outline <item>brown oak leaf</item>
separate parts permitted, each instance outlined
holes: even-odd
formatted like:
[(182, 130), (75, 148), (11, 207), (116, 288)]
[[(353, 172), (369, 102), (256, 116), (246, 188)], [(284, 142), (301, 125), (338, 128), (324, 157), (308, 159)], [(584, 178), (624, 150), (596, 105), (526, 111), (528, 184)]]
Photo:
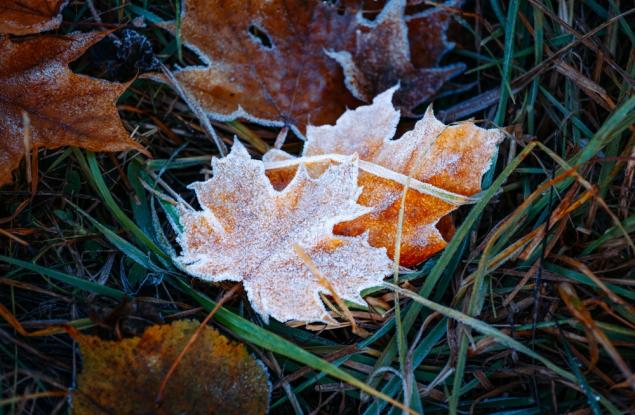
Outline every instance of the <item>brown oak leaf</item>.
[(359, 292), (366, 288), (379, 285), (390, 270), (391, 263), (384, 248), (374, 248), (368, 244), (366, 235), (351, 237), (333, 235), (333, 227), (336, 223), (352, 220), (370, 211), (356, 203), (360, 190), (357, 184), (358, 167), (356, 159), (348, 158), (338, 165), (328, 169), (317, 179), (310, 178), (302, 165), (283, 191), (275, 191), (265, 173), (263, 161), (252, 160), (241, 143), (236, 142), (228, 156), (222, 159), (213, 159), (213, 177), (208, 181), (191, 184), (203, 211), (181, 208), (180, 223), (183, 229), (178, 239), (183, 251), (177, 260), (186, 272), (209, 281), (229, 280), (242, 282), (253, 308), (267, 321), (270, 315), (278, 320), (330, 321), (319, 294), (329, 294), (329, 290), (294, 251), (297, 244), (316, 264), (338, 296), (353, 302), (364, 304)]
[(0, 34), (26, 35), (54, 29), (58, 27), (62, 20), (61, 12), (68, 2), (68, 0), (2, 0), (0, 3)]
[(92, 45), (104, 37), (104, 32), (61, 36), (41, 36), (26, 40), (12, 40), (0, 37), (0, 185), (12, 182), (11, 173), (18, 165), (25, 152), (25, 129), (23, 113), (27, 115), (30, 122), (30, 137), (33, 148), (53, 148), (69, 145), (85, 148), (94, 151), (119, 151), (133, 149), (145, 151), (141, 146), (129, 137), (120, 120), (116, 106), (116, 101), (126, 88), (126, 84), (115, 83), (76, 74), (69, 69), (68, 64), (80, 56)]
[(313, 177), (317, 177), (334, 162), (339, 163), (344, 156), (356, 154), (360, 157), (359, 185), (364, 189), (357, 202), (372, 209), (368, 214), (354, 220), (340, 223), (335, 228), (335, 234), (353, 236), (369, 232), (370, 245), (387, 248), (390, 257), (394, 256), (398, 219), (404, 186), (409, 185), (405, 204), (400, 253), (400, 265), (414, 266), (445, 247), (446, 239), (452, 228), (451, 221), (440, 220), (481, 190), (481, 177), (489, 168), (492, 157), (503, 137), (502, 131), (497, 129), (483, 129), (470, 122), (446, 126), (435, 118), (430, 108), (412, 130), (392, 141), (400, 115), (391, 103), (396, 88), (391, 88), (376, 97), (371, 105), (359, 107), (342, 115), (335, 125), (308, 126), (307, 139), (301, 158), (296, 158), (279, 150), (272, 150), (264, 156), (268, 176), (276, 189), (283, 189), (292, 179), (299, 163), (306, 165)]
[[(347, 8), (316, 0), (301, 2), (282, 0), (259, 0), (247, 2), (236, 0), (186, 0), (179, 33), (185, 44), (197, 52), (206, 65), (183, 68), (175, 74), (188, 94), (199, 102), (214, 118), (223, 120), (241, 117), (267, 125), (290, 125), (302, 133), (307, 124), (333, 123), (347, 108), (359, 105), (358, 99), (370, 101), (377, 93), (399, 82), (401, 86), (395, 102), (407, 112), (437, 91), (443, 83), (464, 69), (460, 64), (433, 68), (416, 66), (411, 62), (408, 26), (429, 24), (440, 12), (404, 18), (405, 0), (390, 0), (375, 21), (366, 20), (361, 13), (349, 12)], [(436, 57), (415, 57), (416, 62), (438, 64), (439, 57), (451, 47), (444, 37), (447, 23), (432, 25), (427, 38)], [(427, 55), (419, 45), (415, 50)], [(175, 25), (167, 25), (170, 30), (175, 31)]]
[(165, 374), (184, 348), (200, 324), (189, 319), (166, 325), (157, 325), (147, 328), (141, 337), (128, 338), (118, 341), (110, 341), (72, 331), (72, 336), (79, 343), (84, 367), (79, 375), (77, 387), (73, 394), (73, 415), (83, 415), (104, 413), (125, 415), (150, 414), (221, 414), (225, 415), (266, 414), (269, 403), (270, 387), (264, 367), (249, 354), (244, 345), (232, 342), (207, 325), (180, 362), (164, 390), (161, 403), (157, 408), (156, 398)]

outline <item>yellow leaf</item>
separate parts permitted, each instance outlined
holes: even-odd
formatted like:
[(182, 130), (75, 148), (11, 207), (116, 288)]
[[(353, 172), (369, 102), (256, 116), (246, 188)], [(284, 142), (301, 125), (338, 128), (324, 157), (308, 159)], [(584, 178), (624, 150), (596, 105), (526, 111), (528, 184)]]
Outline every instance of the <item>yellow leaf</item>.
[(114, 414), (122, 415), (155, 414), (208, 414), (231, 415), (266, 414), (269, 403), (270, 387), (264, 367), (250, 355), (242, 344), (232, 342), (210, 327), (204, 328), (190, 350), (186, 353), (166, 386), (161, 404), (157, 406), (156, 399), (160, 385), (166, 373), (199, 325), (197, 321), (185, 320), (166, 325), (157, 325), (147, 328), (142, 336), (115, 341), (106, 341), (94, 336), (75, 333), (73, 336), (80, 346), (83, 366), (73, 398), (73, 415)]

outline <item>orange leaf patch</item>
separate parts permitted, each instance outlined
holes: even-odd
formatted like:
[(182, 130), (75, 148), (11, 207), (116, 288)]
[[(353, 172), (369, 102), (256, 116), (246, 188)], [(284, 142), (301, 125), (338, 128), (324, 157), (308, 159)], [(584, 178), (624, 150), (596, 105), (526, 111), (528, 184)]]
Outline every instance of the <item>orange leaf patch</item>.
[(2, 0), (0, 3), (0, 34), (4, 34), (23, 35), (37, 33), (57, 28), (60, 24), (62, 20), (61, 11), (68, 2), (68, 0)]
[[(302, 2), (283, 0), (259, 0), (247, 2), (236, 0), (186, 0), (180, 30), (184, 44), (197, 52), (206, 65), (197, 67), (186, 67), (175, 74), (189, 94), (217, 119), (232, 119), (241, 117), (267, 125), (289, 125), (303, 132), (305, 125), (331, 123), (349, 107), (358, 106), (360, 100), (370, 101), (376, 94), (399, 82), (401, 86), (395, 97), (395, 103), (407, 112), (434, 94), (444, 82), (461, 72), (464, 67), (459, 64), (436, 68), (440, 58), (452, 45), (446, 41), (448, 8), (443, 6), (421, 15), (405, 17), (405, 0), (390, 0), (376, 19), (371, 21), (342, 4), (336, 5), (317, 0)], [(417, 46), (417, 55), (412, 58), (407, 28), (425, 25), (428, 31), (425, 40), (429, 43), (432, 56)], [(425, 64), (418, 67), (413, 61)]]
[(228, 415), (265, 414), (269, 404), (270, 387), (265, 369), (250, 355), (242, 344), (232, 342), (210, 327), (205, 327), (191, 348), (184, 356), (166, 387), (161, 405), (157, 408), (155, 401), (161, 383), (166, 373), (199, 325), (197, 321), (185, 320), (166, 325), (151, 326), (139, 337), (129, 338), (119, 341), (106, 341), (94, 336), (79, 334), (72, 335), (80, 345), (83, 362), (83, 367), (73, 399), (73, 414), (80, 415), (105, 413), (126, 415), (149, 414), (219, 414)]
[(503, 136), (501, 130), (480, 128), (469, 121), (447, 126), (436, 119), (430, 108), (414, 128), (396, 140), (392, 140), (400, 115), (391, 103), (396, 87), (376, 96), (372, 105), (357, 108), (342, 115), (335, 125), (308, 126), (307, 139), (301, 159), (278, 150), (272, 150), (264, 156), (268, 175), (276, 189), (283, 189), (293, 177), (299, 163), (305, 164), (315, 178), (330, 165), (348, 155), (357, 154), (360, 159), (359, 185), (364, 189), (357, 202), (372, 209), (369, 213), (354, 220), (340, 223), (334, 228), (337, 235), (353, 236), (368, 232), (370, 245), (387, 248), (389, 256), (393, 257), (397, 231), (397, 225), (404, 185), (409, 182), (409, 189), (406, 196), (401, 242), (400, 263), (405, 266), (414, 266), (445, 247), (447, 234), (453, 227), (448, 219), (440, 220), (481, 190), (481, 178), (490, 166), (491, 158)]
[(124, 128), (117, 112), (116, 101), (126, 88), (125, 84), (115, 83), (76, 74), (69, 69), (68, 64), (79, 57), (92, 45), (104, 37), (104, 32), (61, 36), (41, 36), (26, 40), (12, 40), (0, 37), (0, 185), (12, 182), (11, 173), (18, 165), (25, 152), (24, 138), (26, 133), (22, 114), (27, 113), (30, 123), (30, 143), (35, 150), (39, 147), (52, 148), (69, 145), (85, 148), (94, 151), (119, 151), (133, 149), (144, 151), (140, 145), (131, 139)]
[[(253, 308), (267, 322), (270, 315), (281, 322), (290, 320), (313, 321), (332, 321), (320, 299), (320, 293), (329, 294), (332, 287), (340, 298), (365, 305), (360, 293), (363, 289), (380, 285), (390, 270), (391, 263), (384, 249), (370, 246), (365, 235), (353, 237), (333, 236), (333, 227), (336, 223), (354, 220), (370, 210), (356, 203), (360, 190), (357, 184), (358, 167), (355, 159), (351, 157), (328, 169), (318, 179), (312, 179), (302, 166), (283, 191), (276, 191), (265, 174), (263, 162), (251, 159), (245, 148), (236, 140), (230, 154), (222, 159), (213, 159), (214, 178), (191, 185), (203, 210), (199, 211), (181, 207), (180, 220), (183, 229), (178, 239), (183, 251), (176, 260), (186, 272), (208, 281), (232, 280), (242, 282)], [(324, 284), (294, 251), (295, 244), (312, 259), (328, 283)]]

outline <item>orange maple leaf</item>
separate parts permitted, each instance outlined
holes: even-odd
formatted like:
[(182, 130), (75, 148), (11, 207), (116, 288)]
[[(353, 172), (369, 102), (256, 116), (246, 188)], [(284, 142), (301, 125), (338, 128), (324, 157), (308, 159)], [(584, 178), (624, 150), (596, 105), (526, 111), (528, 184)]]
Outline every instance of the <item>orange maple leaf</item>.
[(208, 281), (232, 280), (242, 282), (253, 308), (267, 321), (270, 315), (278, 320), (331, 321), (321, 301), (320, 292), (329, 294), (329, 290), (293, 250), (297, 244), (315, 263), (338, 296), (353, 302), (364, 304), (359, 291), (369, 287), (381, 285), (383, 279), (390, 271), (391, 263), (384, 248), (375, 248), (370, 246), (365, 235), (355, 237), (333, 236), (333, 227), (336, 223), (352, 220), (366, 213), (370, 210), (355, 203), (360, 191), (357, 182), (358, 168), (356, 159), (348, 158), (339, 165), (329, 168), (317, 179), (311, 179), (302, 165), (284, 191), (275, 191), (265, 173), (263, 162), (251, 159), (245, 148), (237, 140), (230, 154), (222, 159), (213, 159), (213, 179), (191, 185), (203, 210), (198, 211), (181, 207), (180, 220), (183, 229), (178, 238), (183, 251), (176, 260), (186, 272)]
[[(425, 14), (405, 17), (406, 0), (389, 0), (375, 21), (364, 20), (361, 12), (350, 11), (343, 5), (335, 5), (322, 1), (297, 2), (282, 0), (259, 0), (247, 2), (236, 0), (186, 0), (179, 31), (185, 45), (196, 51), (206, 65), (182, 68), (175, 74), (189, 95), (216, 119), (223, 120), (241, 117), (266, 125), (290, 125), (302, 132), (308, 123), (319, 124), (334, 122), (346, 109), (361, 104), (355, 98), (369, 101), (378, 93), (400, 81), (401, 88), (396, 95), (396, 102), (405, 112), (429, 98), (449, 79), (465, 69), (461, 64), (437, 67), (440, 57), (453, 46), (445, 38), (449, 14), (444, 4)], [(418, 39), (424, 38), (430, 47), (428, 52), (419, 47), (412, 49), (417, 54), (412, 57), (408, 37), (408, 27), (418, 27), (414, 31)], [(426, 24), (426, 36), (421, 37), (421, 29)], [(172, 24), (165, 26), (176, 33), (176, 26)], [(425, 65), (416, 67), (412, 61)], [(457, 0), (448, 1), (453, 7)]]
[(2, 0), (0, 3), (0, 34), (4, 34), (23, 35), (37, 33), (57, 28), (60, 24), (62, 20), (61, 11), (67, 4), (69, 0)]
[(229, 415), (266, 414), (269, 403), (270, 387), (264, 367), (251, 356), (242, 344), (232, 342), (207, 325), (180, 362), (166, 387), (160, 407), (156, 405), (156, 397), (165, 374), (191, 338), (199, 325), (197, 321), (185, 320), (166, 325), (158, 325), (147, 328), (141, 337), (128, 338), (118, 341), (109, 341), (71, 331), (71, 335), (79, 343), (83, 362), (83, 369), (79, 375), (73, 401), (73, 414), (80, 415), (105, 413), (125, 415), (150, 414), (225, 414)]
[(360, 160), (359, 184), (363, 189), (358, 202), (373, 209), (367, 214), (354, 220), (340, 223), (335, 227), (335, 234), (353, 236), (369, 232), (369, 240), (372, 246), (387, 248), (390, 258), (394, 256), (398, 219), (404, 186), (409, 182), (409, 189), (406, 196), (400, 253), (400, 265), (414, 266), (445, 247), (446, 239), (452, 228), (450, 220), (440, 220), (481, 190), (481, 176), (489, 169), (492, 157), (503, 137), (502, 131), (497, 129), (483, 129), (470, 122), (446, 126), (435, 118), (430, 107), (412, 131), (405, 133), (400, 139), (392, 140), (401, 114), (391, 104), (396, 88), (391, 88), (376, 97), (371, 105), (361, 107), (343, 114), (335, 125), (311, 126), (307, 127), (307, 139), (301, 158), (296, 158), (279, 150), (272, 150), (265, 155), (267, 173), (275, 188), (282, 189), (290, 182), (299, 163), (305, 164), (315, 178), (334, 162), (339, 162), (342, 156), (357, 154)]
[(92, 45), (104, 37), (106, 33), (90, 33), (61, 36), (41, 36), (26, 40), (12, 40), (0, 37), (0, 185), (12, 182), (11, 173), (18, 165), (25, 152), (24, 138), (26, 133), (23, 118), (25, 112), (30, 122), (30, 139), (33, 147), (54, 148), (69, 145), (85, 148), (94, 151), (119, 151), (133, 149), (145, 151), (140, 145), (130, 138), (120, 120), (116, 106), (116, 101), (126, 88), (126, 84), (115, 83), (76, 74), (69, 69), (68, 64), (79, 57)]

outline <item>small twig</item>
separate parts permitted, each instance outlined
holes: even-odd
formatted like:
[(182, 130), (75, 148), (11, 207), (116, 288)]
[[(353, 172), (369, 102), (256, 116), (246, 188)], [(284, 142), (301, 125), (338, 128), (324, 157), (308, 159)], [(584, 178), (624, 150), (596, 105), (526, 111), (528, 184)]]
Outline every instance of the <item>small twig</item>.
[(201, 323), (177, 357), (164, 377), (160, 385), (155, 401), (157, 408), (161, 405), (163, 398), (163, 394), (168, 382), (176, 370), (181, 361), (185, 355), (191, 348), (200, 335), (203, 330), (214, 315), (220, 308), (227, 301), (242, 287), (241, 284), (236, 284), (231, 290), (227, 291)]
[(369, 335), (366, 331), (358, 327), (354, 318), (350, 310), (341, 298), (337, 293), (334, 287), (320, 271), (316, 264), (302, 248), (299, 244), (293, 244), (293, 249), (295, 252), (318, 280), (321, 285), (328, 289), (332, 296), (344, 315), (351, 324), (353, 333), (357, 334), (363, 337)]
[[(286, 394), (291, 405), (296, 415), (303, 415), (304, 413), (301, 406), (289, 382), (282, 381), (281, 385)], [(271, 367), (276, 373), (279, 378), (282, 378), (283, 372), (273, 353), (268, 352), (269, 359)]]
[(284, 144), (286, 140), (288, 134), (289, 128), (285, 125), (280, 131), (276, 138), (275, 142), (274, 143), (274, 148), (276, 149), (280, 149)]
[[(457, 206), (468, 204), (476, 203), (481, 199), (479, 194), (468, 196), (452, 192), (418, 180), (413, 177), (395, 171), (374, 163), (364, 160), (358, 159), (358, 165), (359, 169), (379, 177), (393, 181), (404, 186), (408, 185), (408, 189), (432, 196), (450, 204)], [(350, 156), (338, 154), (324, 154), (313, 156), (305, 156), (294, 158), (275, 161), (266, 161), (264, 164), (266, 170), (284, 169), (302, 164), (322, 163), (334, 161), (338, 163), (342, 163), (350, 160)], [(413, 163), (414, 166), (418, 165)]]
[(69, 391), (63, 390), (51, 390), (49, 391), (44, 391), (22, 395), (18, 395), (3, 399), (0, 400), (0, 406), (6, 406), (12, 404), (20, 403), (32, 400), (43, 398), (57, 398), (66, 397), (69, 393)]
[[(148, 175), (155, 181), (155, 183), (159, 185), (171, 195), (177, 203), (180, 203), (193, 210), (193, 209), (185, 200), (157, 175), (153, 171), (147, 170)], [(141, 180), (143, 186), (144, 183), (149, 186), (150, 185)]]
[(12, 314), (10, 310), (0, 303), (0, 318), (4, 319), (17, 333), (24, 337), (36, 337), (49, 336), (67, 332), (69, 328), (75, 330), (72, 326), (55, 324), (48, 327), (30, 332), (26, 330), (18, 319)]
[(174, 75), (162, 62), (159, 62), (162, 71), (169, 83), (188, 106), (199, 120), (203, 128), (205, 133), (212, 142), (214, 142), (220, 153), (223, 157), (227, 155), (228, 151), (224, 143), (219, 138), (211, 124), (207, 115), (198, 103), (188, 95)]
[(23, 129), (23, 141), (25, 154), (26, 176), (27, 183), (32, 183), (31, 161), (30, 152), (31, 154), (32, 147), (31, 126), (30, 119), (26, 111), (22, 111)]
[(24, 246), (29, 246), (29, 243), (24, 240), (1, 228), (0, 229), (0, 235), (3, 235), (11, 239)]
[(102, 21), (98, 11), (97, 10), (92, 0), (86, 0), (86, 5), (88, 8), (91, 15), (96, 22), (101, 23), (102, 23)]
[(151, 193), (158, 198), (170, 204), (174, 205), (178, 205), (178, 202), (174, 199), (156, 190), (142, 179), (139, 178), (139, 181), (146, 190)]

